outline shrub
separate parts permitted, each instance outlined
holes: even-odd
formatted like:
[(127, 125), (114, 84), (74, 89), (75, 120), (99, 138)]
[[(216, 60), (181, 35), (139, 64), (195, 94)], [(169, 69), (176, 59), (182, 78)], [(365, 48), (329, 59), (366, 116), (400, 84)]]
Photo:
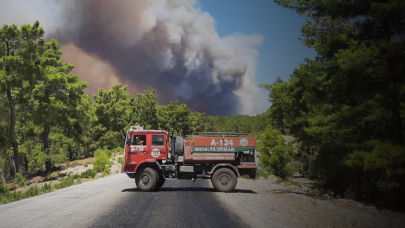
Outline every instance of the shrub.
[(265, 179), (269, 179), (268, 178), (271, 174), (271, 173), (261, 169), (259, 171), (258, 169), (256, 176), (257, 178), (264, 177)]
[(117, 147), (117, 148), (110, 150), (114, 153), (117, 152), (121, 154), (123, 154), (124, 150), (125, 149), (121, 147)]
[(58, 178), (60, 174), (60, 171), (55, 172), (51, 173), (52, 174), (48, 176), (47, 179), (52, 180), (54, 180)]
[(299, 170), (297, 165), (293, 162), (294, 152), (294, 148), (291, 143), (287, 144), (281, 133), (270, 126), (269, 125), (259, 137), (258, 148), (260, 152), (260, 164), (264, 170), (268, 172), (273, 173), (277, 176), (284, 178), (288, 177), (295, 172)]
[(95, 160), (93, 166), (94, 170), (95, 170), (98, 172), (104, 172), (107, 168), (109, 171), (109, 167), (111, 166), (110, 158), (112, 157), (112, 152), (106, 149), (98, 149), (94, 152), (95, 156)]
[(111, 169), (108, 168), (104, 169), (103, 174), (105, 176), (109, 175), (110, 174), (110, 170)]
[(84, 167), (88, 167), (88, 163), (86, 163), (85, 162)]
[(123, 167), (125, 164), (124, 157), (119, 157), (118, 160), (118, 161)]
[(19, 186), (21, 187), (25, 186), (26, 177), (25, 179), (19, 171), (17, 174), (16, 172), (16, 180)]
[(45, 184), (44, 184), (41, 189), (44, 193), (52, 191), (52, 185), (49, 183)]
[(59, 189), (67, 187), (73, 185), (74, 183), (75, 176), (69, 176), (69, 177), (61, 179), (59, 183), (53, 186), (57, 189)]
[(0, 194), (5, 193), (7, 193), (9, 191), (7, 187), (4, 185), (3, 184), (1, 180), (0, 181)]
[(82, 173), (81, 173), (80, 177), (83, 178), (93, 178), (95, 177), (97, 173), (96, 171), (92, 169), (88, 169), (88, 170)]

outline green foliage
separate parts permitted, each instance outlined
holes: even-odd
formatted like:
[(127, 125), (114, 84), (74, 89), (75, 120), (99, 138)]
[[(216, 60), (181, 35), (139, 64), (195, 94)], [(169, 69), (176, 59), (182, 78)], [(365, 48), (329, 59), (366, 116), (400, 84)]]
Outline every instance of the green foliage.
[(67, 187), (74, 185), (75, 181), (75, 176), (68, 176), (68, 177), (61, 179), (60, 178), (60, 183), (54, 185), (55, 190), (56, 189), (59, 189)]
[(120, 157), (119, 156), (118, 161), (123, 167), (125, 164), (125, 162), (124, 157)]
[(294, 164), (293, 160), (294, 156), (294, 148), (291, 144), (287, 144), (281, 133), (270, 126), (267, 126), (265, 131), (259, 134), (258, 150), (260, 151), (260, 164), (263, 169), (275, 174), (280, 177), (285, 178), (298, 171), (298, 167)]
[(95, 132), (97, 141), (100, 141), (99, 146), (102, 147), (106, 146), (111, 149), (122, 146), (125, 135), (125, 128), (128, 128), (131, 122), (134, 121), (135, 116), (133, 109), (135, 99), (131, 97), (127, 91), (127, 86), (121, 87), (121, 84), (117, 84), (112, 87), (112, 89), (106, 90), (101, 88), (93, 97), (94, 98), (95, 112), (97, 116), (97, 123), (99, 126), (98, 132)]
[(16, 180), (17, 184), (21, 187), (25, 186), (26, 177), (25, 179), (22, 174), (20, 172), (16, 174)]
[(97, 174), (97, 172), (93, 169), (89, 169), (85, 171), (86, 172), (81, 173), (80, 177), (83, 178), (89, 178), (87, 179), (94, 178)]
[(5, 186), (1, 180), (0, 181), (0, 194), (7, 193), (9, 191), (7, 187)]
[(157, 99), (156, 90), (152, 90), (150, 91), (146, 90), (145, 89), (144, 94), (138, 93), (137, 96), (134, 101), (134, 113), (136, 117), (136, 122), (138, 123), (146, 129), (157, 129), (159, 125), (158, 123), (157, 110)]
[(403, 24), (405, 17), (405, 2), (398, 0), (376, 1), (324, 1), (302, 0), (275, 0), (282, 6), (290, 8), (307, 17), (307, 23), (302, 29), (303, 43), (317, 51), (318, 55), (314, 60), (307, 59), (293, 73), (289, 81), (264, 86), (269, 89), (273, 105), (270, 111), (270, 117), (276, 121), (272, 124), (278, 129), (284, 126), (298, 137), (299, 152), (298, 157), (303, 173), (322, 180), (326, 188), (335, 190), (339, 194), (345, 193), (358, 200), (374, 203), (393, 209), (405, 211), (405, 193), (402, 189), (405, 185), (405, 161), (404, 131), (405, 99), (405, 83), (403, 62), (405, 61), (405, 31)]
[(59, 178), (60, 174), (60, 172), (58, 171), (56, 172), (50, 173), (52, 174), (48, 176), (47, 179), (48, 180), (54, 180), (58, 178)]
[(268, 179), (268, 178), (271, 174), (271, 173), (265, 170), (261, 169), (257, 171), (256, 177), (258, 178), (262, 177), (266, 179)]
[(98, 172), (109, 172), (109, 169), (111, 165), (111, 163), (110, 159), (112, 158), (112, 154), (110, 150), (104, 149), (97, 149), (95, 152), (95, 160), (93, 164), (94, 170), (96, 170)]
[(104, 169), (103, 174), (103, 176), (111, 175), (110, 174), (110, 170), (111, 169), (108, 168)]
[(11, 202), (16, 201), (27, 198), (42, 194), (44, 193), (51, 192), (53, 189), (51, 184), (46, 184), (44, 185), (40, 188), (36, 186), (31, 187), (27, 190), (23, 192), (21, 191), (10, 191), (7, 189), (3, 189), (3, 192), (2, 189), (2, 185), (0, 182), (0, 204), (10, 203)]
[(123, 154), (124, 150), (124, 148), (120, 146), (121, 147), (115, 147), (117, 148), (110, 150), (114, 153), (118, 152)]
[[(178, 106), (177, 101), (172, 101), (169, 105), (163, 106), (158, 106), (157, 113), (159, 120), (160, 125), (160, 129), (164, 129), (170, 131), (174, 131), (178, 135), (185, 135), (191, 133), (190, 124), (190, 118), (189, 120), (190, 111), (187, 105), (183, 104), (179, 105)], [(194, 113), (193, 115), (194, 118), (198, 118)]]

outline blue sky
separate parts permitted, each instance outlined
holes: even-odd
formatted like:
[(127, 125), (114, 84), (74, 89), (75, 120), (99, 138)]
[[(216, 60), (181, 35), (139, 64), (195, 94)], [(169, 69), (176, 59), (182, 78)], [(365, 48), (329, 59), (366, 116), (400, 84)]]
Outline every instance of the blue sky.
[(257, 83), (270, 84), (274, 82), (279, 75), (283, 80), (287, 80), (294, 69), (299, 67), (299, 63), (304, 61), (305, 57), (314, 58), (316, 52), (302, 44), (298, 38), (301, 36), (301, 28), (305, 23), (305, 18), (292, 10), (286, 9), (278, 5), (271, 0), (199, 0), (202, 11), (206, 11), (215, 19), (217, 31), (221, 37), (234, 33), (252, 34), (257, 33), (263, 35), (265, 39), (263, 43), (258, 49), (259, 53), (259, 57), (257, 69)]

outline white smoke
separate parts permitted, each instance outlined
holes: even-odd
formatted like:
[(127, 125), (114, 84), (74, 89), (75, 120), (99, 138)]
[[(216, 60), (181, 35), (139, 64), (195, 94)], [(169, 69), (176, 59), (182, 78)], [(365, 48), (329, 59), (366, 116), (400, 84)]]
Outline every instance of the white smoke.
[[(73, 1), (63, 0), (51, 2), (47, 1), (19, 1), (3, 1), (0, 8), (0, 23), (33, 23), (35, 19), (39, 19), (49, 37), (58, 39), (64, 46), (73, 46), (105, 63), (111, 64), (121, 81), (134, 84), (137, 88), (157, 88), (162, 102), (177, 99), (188, 104), (193, 108), (193, 104), (204, 102), (204, 106), (197, 107), (198, 111), (204, 111), (211, 114), (252, 114), (254, 110), (254, 103), (259, 91), (256, 85), (256, 67), (258, 54), (257, 49), (263, 41), (263, 37), (257, 34), (251, 35), (235, 34), (222, 38), (218, 34), (215, 28), (215, 20), (207, 13), (201, 11), (196, 0), (159, 0), (137, 1), (128, 0), (114, 1), (80, 0)], [(98, 76), (96, 75), (83, 75), (77, 72), (82, 79)], [(3, 6), (17, 10), (6, 11)], [(68, 59), (75, 64), (73, 57)]]

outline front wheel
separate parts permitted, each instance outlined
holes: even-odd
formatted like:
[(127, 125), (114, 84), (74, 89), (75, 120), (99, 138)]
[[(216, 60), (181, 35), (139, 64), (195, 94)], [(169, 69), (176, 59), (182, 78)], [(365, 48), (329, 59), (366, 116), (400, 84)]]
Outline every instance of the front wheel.
[(235, 173), (231, 170), (227, 168), (222, 168), (220, 169), (219, 169), (212, 175), (211, 180), (212, 184), (215, 189), (216, 190), (222, 192), (230, 192), (234, 190), (237, 184), (237, 177)]
[(159, 180), (156, 186), (155, 190), (159, 190), (164, 184), (165, 183), (165, 179), (161, 174), (159, 177)]
[(143, 191), (153, 191), (159, 182), (159, 176), (156, 170), (148, 167), (144, 169), (136, 176), (135, 181), (137, 185), (138, 188)]

